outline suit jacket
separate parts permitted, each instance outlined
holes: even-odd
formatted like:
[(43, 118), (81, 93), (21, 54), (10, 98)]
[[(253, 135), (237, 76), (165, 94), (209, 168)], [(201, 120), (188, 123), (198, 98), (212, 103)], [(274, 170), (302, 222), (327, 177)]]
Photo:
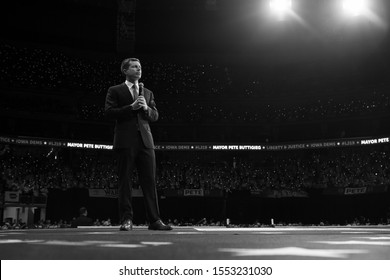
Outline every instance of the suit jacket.
[(76, 228), (78, 226), (91, 226), (93, 223), (92, 219), (88, 217), (84, 216), (79, 216), (78, 218), (71, 222), (71, 226), (72, 228)]
[(138, 110), (133, 110), (131, 106), (134, 100), (128, 86), (124, 83), (121, 84), (110, 87), (106, 96), (105, 107), (105, 113), (108, 118), (115, 120), (114, 139), (113, 145), (114, 149), (131, 147), (138, 137), (138, 129), (141, 134), (145, 147), (154, 149), (154, 143), (149, 122), (157, 121), (159, 116), (154, 99), (153, 92), (144, 87), (142, 95), (145, 97), (148, 108), (145, 112), (142, 108)]

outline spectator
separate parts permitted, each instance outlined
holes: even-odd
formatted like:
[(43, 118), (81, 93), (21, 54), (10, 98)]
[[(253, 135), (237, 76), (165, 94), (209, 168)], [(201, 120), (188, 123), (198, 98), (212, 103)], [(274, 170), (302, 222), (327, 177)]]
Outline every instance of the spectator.
[(79, 226), (89, 226), (93, 225), (93, 223), (92, 219), (88, 217), (88, 213), (87, 208), (83, 207), (81, 207), (79, 211), (80, 214), (79, 217), (72, 221), (71, 226), (72, 228), (76, 228)]

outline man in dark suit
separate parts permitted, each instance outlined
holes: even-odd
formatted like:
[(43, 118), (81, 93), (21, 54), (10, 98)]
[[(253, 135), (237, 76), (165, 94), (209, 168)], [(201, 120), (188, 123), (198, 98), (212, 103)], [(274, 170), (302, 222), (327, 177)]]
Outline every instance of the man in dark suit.
[(87, 208), (83, 207), (82, 206), (79, 210), (79, 217), (74, 220), (71, 222), (71, 226), (72, 228), (76, 228), (79, 226), (91, 226), (93, 223), (92, 219), (88, 217), (88, 213)]
[(160, 218), (155, 178), (156, 170), (154, 143), (150, 127), (149, 122), (157, 121), (159, 116), (154, 99), (153, 93), (138, 82), (141, 77), (142, 71), (140, 61), (135, 58), (124, 59), (121, 65), (121, 72), (125, 75), (126, 79), (124, 83), (110, 87), (106, 96), (105, 111), (107, 117), (115, 120), (114, 141), (113, 146), (117, 156), (118, 166), (118, 187), (119, 211), (121, 222), (120, 230), (128, 231), (132, 229), (133, 210), (132, 203), (132, 182), (131, 177), (135, 167), (138, 173), (139, 182), (143, 192), (149, 223), (149, 230), (172, 230), (170, 226), (163, 223)]

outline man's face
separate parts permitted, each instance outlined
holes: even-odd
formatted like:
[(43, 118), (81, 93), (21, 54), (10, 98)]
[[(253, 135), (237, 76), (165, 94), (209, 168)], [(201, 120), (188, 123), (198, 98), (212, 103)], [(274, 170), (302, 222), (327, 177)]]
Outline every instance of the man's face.
[(126, 77), (129, 81), (133, 82), (140, 79), (142, 74), (141, 65), (138, 61), (130, 61), (130, 62), (129, 66), (127, 70), (124, 70)]

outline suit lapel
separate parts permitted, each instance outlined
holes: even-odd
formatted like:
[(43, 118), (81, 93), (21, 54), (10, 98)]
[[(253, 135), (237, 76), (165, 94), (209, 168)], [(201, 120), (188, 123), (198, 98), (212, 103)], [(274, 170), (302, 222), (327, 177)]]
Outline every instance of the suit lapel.
[(145, 99), (148, 104), (149, 101), (149, 92), (145, 87), (143, 90), (143, 94)]
[(128, 96), (130, 96), (131, 100), (135, 101), (134, 100), (132, 94), (130, 91), (130, 90), (126, 84), (124, 83), (122, 83), (120, 87), (120, 90), (121, 94), (127, 97)]
[[(125, 83), (122, 83), (120, 87), (120, 91), (122, 95), (127, 96), (131, 95), (130, 96), (131, 100), (136, 101), (133, 98), (133, 96), (128, 87)], [(144, 87), (143, 94), (148, 104), (149, 100), (149, 90), (148, 90), (145, 88)]]

